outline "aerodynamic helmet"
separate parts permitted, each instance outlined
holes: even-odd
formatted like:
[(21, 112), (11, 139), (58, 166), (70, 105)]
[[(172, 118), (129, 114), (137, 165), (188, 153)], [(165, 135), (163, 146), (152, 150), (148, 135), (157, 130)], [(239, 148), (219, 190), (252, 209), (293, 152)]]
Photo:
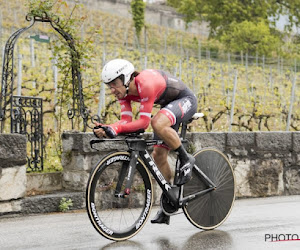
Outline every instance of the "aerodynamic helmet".
[(104, 68), (103, 66), (102, 75), (102, 80), (103, 80), (105, 84), (107, 84), (119, 77), (124, 80), (123, 81), (123, 85), (127, 87), (129, 83), (131, 76), (134, 71), (134, 67), (133, 64), (126, 60), (122, 59), (114, 59), (105, 64)]

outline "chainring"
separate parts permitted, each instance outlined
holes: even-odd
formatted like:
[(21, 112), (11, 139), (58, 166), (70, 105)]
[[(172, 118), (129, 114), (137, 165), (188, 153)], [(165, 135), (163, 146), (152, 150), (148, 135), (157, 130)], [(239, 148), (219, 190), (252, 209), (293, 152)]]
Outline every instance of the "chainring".
[(160, 202), (161, 203), (161, 207), (163, 210), (163, 211), (165, 214), (170, 216), (171, 215), (178, 211), (179, 207), (173, 204), (169, 201), (168, 197), (165, 196), (165, 194), (162, 194)]

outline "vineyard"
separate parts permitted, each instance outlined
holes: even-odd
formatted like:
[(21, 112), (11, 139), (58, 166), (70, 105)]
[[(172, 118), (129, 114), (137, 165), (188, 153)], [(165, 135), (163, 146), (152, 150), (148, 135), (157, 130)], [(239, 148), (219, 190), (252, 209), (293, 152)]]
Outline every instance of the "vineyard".
[[(206, 115), (188, 129), (195, 132), (214, 131), (280, 131), (287, 130), (296, 131), (300, 130), (300, 111), (297, 64), (293, 59), (289, 61), (282, 58), (266, 58), (256, 55), (230, 54), (222, 50), (222, 46), (216, 42), (209, 42), (202, 36), (156, 26), (148, 25), (139, 39), (136, 37), (132, 21), (127, 19), (94, 10), (88, 10), (81, 6), (72, 14), (80, 16), (84, 21), (79, 31), (81, 38), (89, 40), (91, 59), (83, 57), (82, 66), (84, 101), (91, 113), (100, 115), (102, 123), (112, 123), (119, 119), (119, 104), (109, 92), (101, 83), (101, 70), (104, 63), (113, 58), (124, 58), (132, 62), (138, 70), (149, 68), (166, 70), (183, 80), (194, 92), (198, 98), (198, 110)], [(50, 169), (59, 170), (61, 149), (59, 137), (63, 130), (70, 130), (70, 122), (66, 116), (72, 93), (62, 91), (60, 81), (64, 76), (57, 72), (56, 60), (64, 60), (65, 54), (55, 58), (53, 54), (54, 47), (59, 43), (60, 38), (47, 23), (38, 23), (27, 33), (19, 39), (15, 49), (15, 92), (24, 96), (31, 96), (42, 97), (44, 102), (44, 130), (46, 145), (46, 164)], [(3, 49), (6, 41), (13, 32), (30, 24), (25, 19), (27, 11), (25, 4), (21, 7), (18, 0), (6, 1), (0, 0), (0, 45)], [(51, 43), (41, 43), (28, 38), (35, 35), (48, 35)], [(70, 15), (70, 5), (62, 8), (66, 13)], [(138, 119), (138, 105), (134, 105), (134, 110)], [(1, 48), (1, 62), (4, 53)], [(160, 107), (154, 107), (154, 112)]]

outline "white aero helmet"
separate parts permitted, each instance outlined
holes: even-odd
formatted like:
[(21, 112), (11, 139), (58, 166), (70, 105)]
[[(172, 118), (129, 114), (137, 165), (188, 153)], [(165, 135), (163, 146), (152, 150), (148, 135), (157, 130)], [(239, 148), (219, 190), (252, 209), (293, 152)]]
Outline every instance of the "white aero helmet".
[(103, 66), (102, 75), (102, 79), (104, 82), (106, 84), (110, 82), (123, 75), (123, 84), (124, 86), (128, 86), (128, 82), (130, 81), (131, 76), (134, 71), (134, 67), (133, 64), (126, 60), (122, 59), (114, 59), (105, 64), (104, 68)]

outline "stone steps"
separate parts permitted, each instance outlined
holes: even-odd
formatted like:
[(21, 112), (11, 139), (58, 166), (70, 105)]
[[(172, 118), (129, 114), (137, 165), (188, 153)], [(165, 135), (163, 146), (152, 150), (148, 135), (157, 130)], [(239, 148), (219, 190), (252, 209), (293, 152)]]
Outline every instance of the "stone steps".
[(85, 208), (85, 192), (68, 192), (64, 191), (62, 192), (57, 192), (49, 194), (39, 195), (27, 197), (8, 202), (0, 202), (0, 215), (13, 214), (32, 214), (41, 213), (58, 212), (60, 211), (59, 206), (62, 198), (71, 199), (73, 204), (70, 208), (70, 210), (76, 210)]

